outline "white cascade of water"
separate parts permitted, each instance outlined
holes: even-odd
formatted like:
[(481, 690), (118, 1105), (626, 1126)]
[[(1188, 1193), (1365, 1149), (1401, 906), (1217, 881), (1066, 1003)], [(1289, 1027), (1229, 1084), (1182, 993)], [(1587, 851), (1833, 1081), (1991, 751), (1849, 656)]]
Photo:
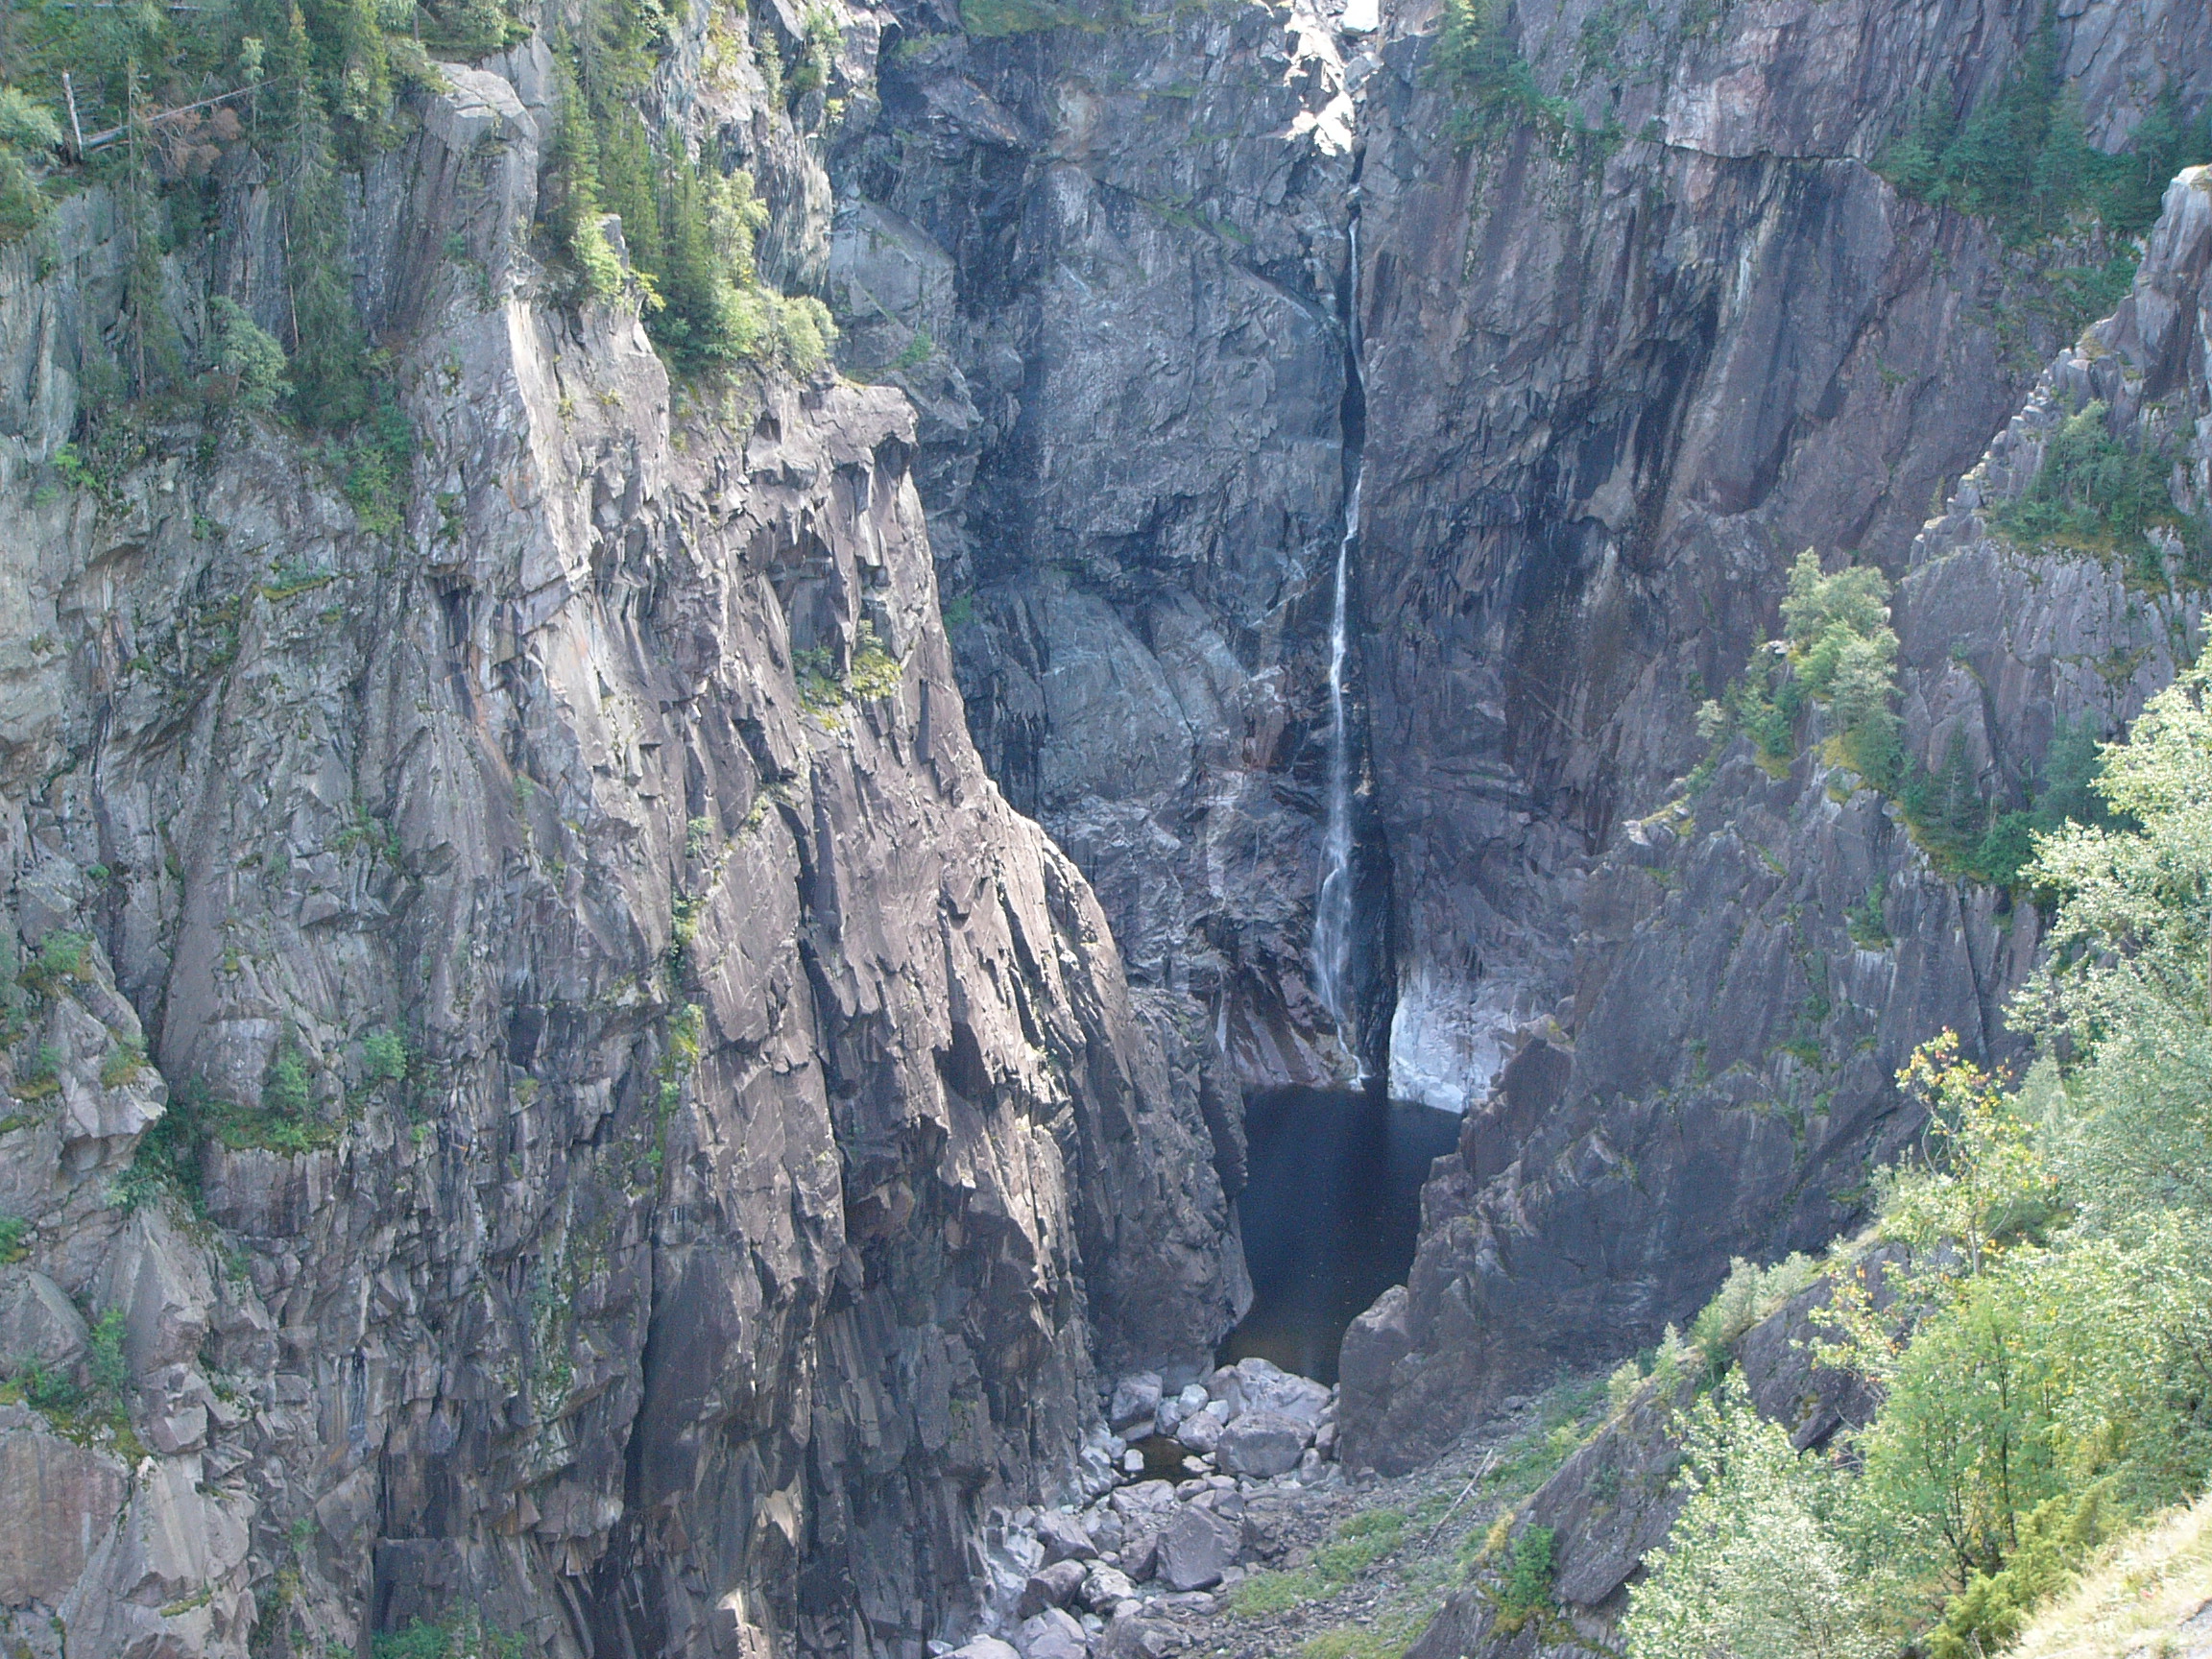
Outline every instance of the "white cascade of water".
[[(1348, 645), (1348, 587), (1350, 559), (1358, 535), (1364, 464), (1362, 450), (1347, 432), (1347, 481), (1342, 527), (1334, 566), (1329, 676), (1330, 721), (1327, 744), (1326, 807), (1319, 889), (1316, 898), (1312, 952), (1316, 993), (1335, 1024), (1338, 1045), (1358, 1082), (1365, 1083), (1357, 1029), (1356, 986), (1352, 983), (1351, 959), (1355, 932), (1351, 761), (1346, 705), (1345, 674)], [(1350, 297), (1347, 316), (1349, 377), (1364, 401), (1360, 325), (1358, 220), (1356, 209), (1349, 225)]]

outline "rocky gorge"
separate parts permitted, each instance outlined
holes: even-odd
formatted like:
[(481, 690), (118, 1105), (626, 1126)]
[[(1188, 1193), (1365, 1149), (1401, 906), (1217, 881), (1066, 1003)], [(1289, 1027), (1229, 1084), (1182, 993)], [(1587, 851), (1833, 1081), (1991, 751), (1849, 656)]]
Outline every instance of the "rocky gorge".
[[(556, 236), (572, 7), (513, 13), (495, 48), (426, 62), (343, 186), (350, 292), (411, 446), (388, 488), (308, 422), (181, 396), (119, 402), (111, 382), (156, 309), (181, 356), (220, 379), (230, 307), (301, 355), (278, 148), (245, 129), (208, 141), (154, 261), (126, 183), (88, 171), (0, 261), (0, 808), (11, 1037), (0, 1114), (0, 1645), (36, 1657), (369, 1653), (414, 1629), (556, 1655), (1162, 1655), (1225, 1614), (1207, 1597), (1295, 1551), (1300, 1507), (1445, 1455), (1561, 1372), (1603, 1369), (1700, 1307), (1736, 1258), (1818, 1248), (1863, 1214), (1869, 1170), (1916, 1130), (1896, 1069), (1940, 1027), (2003, 1059), (2002, 1004), (2035, 957), (2038, 913), (1930, 837), (1930, 814), (1851, 766), (1821, 706), (1777, 740), (1743, 695), (1801, 551), (1892, 578), (1901, 751), (1976, 830), (2048, 794), (2056, 744), (2112, 734), (2201, 644), (2200, 568), (2181, 528), (2158, 568), (2018, 544), (1996, 521), (2083, 412), (2168, 468), (2176, 520), (2212, 505), (2207, 173), (2166, 183), (2142, 245), (2080, 218), (2042, 236), (1899, 188), (1891, 149), (1933, 98), (1979, 108), (2047, 52), (2088, 146), (2108, 155), (2212, 103), (2212, 17), (2187, 3), (1532, 0), (1484, 12), (1317, 5), (785, 4), (656, 11), (638, 108), (656, 145), (751, 177), (762, 291), (827, 301), (835, 349), (672, 373), (644, 282), (579, 301)], [(1466, 1121), (1431, 1177), (1410, 1274), (1346, 1334), (1339, 1391), (1214, 1353), (1250, 1300), (1237, 1223), (1245, 1091), (1365, 1073)], [(1479, 1588), (1457, 1594), (1421, 1652), (1598, 1642), (1661, 1511), (1592, 1497), (1603, 1469), (1663, 1463), (1631, 1412), (1543, 1487), (1568, 1626), (1499, 1625)], [(1340, 991), (1316, 971), (1340, 553), (1350, 933)]]

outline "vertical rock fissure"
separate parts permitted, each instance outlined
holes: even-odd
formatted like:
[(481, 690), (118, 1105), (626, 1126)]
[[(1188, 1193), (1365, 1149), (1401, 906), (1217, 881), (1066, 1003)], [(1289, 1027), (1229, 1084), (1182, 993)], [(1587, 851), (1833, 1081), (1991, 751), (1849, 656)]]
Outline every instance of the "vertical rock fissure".
[(1337, 1046), (1358, 1085), (1366, 1083), (1353, 969), (1353, 948), (1357, 930), (1351, 752), (1346, 683), (1350, 562), (1358, 538), (1363, 463), (1364, 397), (1361, 361), (1359, 221), (1355, 200), (1347, 226), (1349, 266), (1345, 318), (1346, 374), (1342, 424), (1345, 481), (1343, 520), (1334, 562), (1328, 685), (1330, 720), (1327, 743), (1325, 819), (1312, 943), (1316, 992), (1334, 1023)]

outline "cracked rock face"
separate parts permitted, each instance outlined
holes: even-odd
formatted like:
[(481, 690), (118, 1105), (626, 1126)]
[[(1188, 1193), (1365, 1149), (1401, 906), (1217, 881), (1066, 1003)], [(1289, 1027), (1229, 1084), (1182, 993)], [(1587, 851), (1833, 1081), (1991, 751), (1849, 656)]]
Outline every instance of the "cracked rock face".
[[(1424, 1192), (1424, 1230), (1407, 1287), (1388, 1293), (1347, 1333), (1342, 1374), (1346, 1458), (1404, 1468), (1443, 1444), (1507, 1388), (1563, 1363), (1592, 1362), (1695, 1312), (1737, 1254), (1767, 1260), (1823, 1244), (1855, 1211), (1866, 1173), (1917, 1126), (1891, 1081), (1915, 1046), (1945, 1027), (1997, 1060), (2020, 1051), (2002, 1016), (2037, 949), (2035, 909), (1932, 868), (1892, 803), (1822, 757), (1818, 733), (1790, 767), (1770, 775), (1741, 736), (1724, 747), (1709, 781), (1630, 826), (1587, 879), (1575, 1002), (1550, 1037), (1524, 1047)], [(1914, 545), (1895, 600), (1905, 745), (1932, 772), (1960, 756), (1984, 798), (2012, 799), (2038, 772), (2059, 723), (2112, 736), (2204, 643), (2201, 596), (2118, 560), (2012, 546), (1992, 532), (1985, 512), (2026, 489), (2061, 422), (2098, 401), (2117, 430), (2175, 445), (2196, 498), (2208, 499), (2207, 269), (2212, 267), (2212, 169), (2197, 168), (2173, 183), (2129, 299), (2056, 359)], [(1846, 914), (1879, 912), (1878, 937)]]
[[(987, 1515), (1070, 1487), (1099, 1361), (1196, 1370), (1238, 1309), (1242, 1276), (1200, 1100), (1130, 999), (1104, 914), (1078, 872), (984, 775), (955, 688), (913, 475), (913, 417), (894, 391), (755, 376), (682, 411), (633, 317), (550, 308), (528, 254), (543, 93), (525, 51), (428, 101), (419, 133), (365, 180), (366, 286), (423, 450), (400, 529), (377, 535), (293, 435), (238, 420), (211, 445), (161, 425), (107, 497), (49, 487), (89, 344), (113, 317), (116, 251), (99, 191), (62, 207), (48, 270), (23, 246), (0, 253), (0, 606), (12, 622), (0, 680), (0, 846), (13, 962), (67, 961), (37, 978), (0, 1130), (0, 1203), (33, 1228), (0, 1308), (61, 1364), (85, 1348), (81, 1313), (119, 1318), (120, 1382), (80, 1379), (117, 1409), (82, 1449), (8, 1407), (0, 1460), (45, 1495), (0, 1528), (0, 1627), (44, 1656), (60, 1619), (74, 1653), (302, 1653), (469, 1605), (544, 1653), (902, 1652), (968, 1617)], [(209, 255), (219, 282), (275, 257), (245, 212)], [(307, 1134), (268, 1134), (276, 1063), (305, 1077)], [(180, 1179), (118, 1183), (157, 1130)], [(456, 236), (477, 251), (482, 276), (444, 259)]]
[(1034, 812), (1094, 883), (1133, 978), (1180, 1013), (1225, 1086), (1328, 1081), (1346, 1065), (1310, 989), (1307, 954), (1316, 866), (1330, 583), (1344, 501), (1345, 301), (1355, 110), (1332, 16), (1296, 0), (1160, 13), (1142, 24), (971, 38), (947, 32), (929, 8), (898, 8), (904, 43), (882, 66), (879, 122), (837, 159), (844, 190), (830, 258), (851, 366), (906, 387), (919, 409), (917, 471), (949, 605), (957, 664), (985, 762), (1018, 807)]

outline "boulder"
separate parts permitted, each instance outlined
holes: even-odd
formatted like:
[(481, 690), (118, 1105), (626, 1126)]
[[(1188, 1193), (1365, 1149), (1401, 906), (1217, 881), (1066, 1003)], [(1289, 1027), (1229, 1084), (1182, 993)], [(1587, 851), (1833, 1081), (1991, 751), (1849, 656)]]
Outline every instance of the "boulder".
[(1088, 1659), (1088, 1641), (1081, 1624), (1071, 1616), (1057, 1608), (1049, 1608), (1023, 1621), (1016, 1636), (1022, 1659)]
[(1310, 1430), (1316, 1427), (1331, 1402), (1331, 1389), (1317, 1382), (1284, 1371), (1263, 1358), (1249, 1358), (1216, 1374), (1219, 1396), (1229, 1407), (1231, 1420), (1255, 1411), (1296, 1419)]
[(1115, 1492), (1111, 1500), (1112, 1507), (1126, 1520), (1146, 1512), (1163, 1510), (1171, 1506), (1174, 1501), (1174, 1487), (1166, 1480), (1154, 1479), (1135, 1482)]
[(1205, 1591), (1220, 1583), (1227, 1568), (1233, 1564), (1242, 1536), (1238, 1527), (1205, 1509), (1187, 1505), (1168, 1521), (1159, 1536), (1157, 1575), (1171, 1592)]
[(1213, 1454), (1218, 1446), (1224, 1428), (1226, 1409), (1219, 1402), (1185, 1418), (1178, 1426), (1176, 1437), (1187, 1450), (1200, 1455)]
[(1062, 1560), (1031, 1575), (1024, 1587), (1017, 1606), (1016, 1618), (1024, 1621), (1049, 1608), (1063, 1607), (1073, 1598), (1086, 1579), (1087, 1571), (1083, 1563), (1072, 1560)]
[(66, 1295), (46, 1275), (20, 1266), (0, 1268), (0, 1374), (12, 1374), (30, 1361), (48, 1373), (68, 1373), (84, 1355), (88, 1340), (87, 1326)]
[(1119, 1380), (1113, 1389), (1108, 1413), (1110, 1426), (1118, 1433), (1137, 1427), (1143, 1433), (1150, 1433), (1163, 1392), (1162, 1379), (1157, 1372), (1138, 1372)]
[(952, 1651), (947, 1659), (1022, 1659), (1020, 1651), (1010, 1644), (992, 1636), (977, 1636)]
[(1101, 1615), (1109, 1614), (1122, 1601), (1136, 1598), (1135, 1586), (1128, 1575), (1117, 1568), (1094, 1564), (1080, 1586), (1078, 1597), (1083, 1606)]
[(1182, 1641), (1172, 1625), (1133, 1613), (1115, 1618), (1109, 1625), (1099, 1647), (1099, 1659), (1165, 1659), (1183, 1646)]
[(1151, 1576), (1157, 1569), (1158, 1551), (1158, 1531), (1144, 1531), (1127, 1544), (1120, 1552), (1121, 1570), (1132, 1579), (1140, 1582)]
[(1045, 1560), (1048, 1566), (1059, 1562), (1090, 1559), (1099, 1552), (1090, 1533), (1076, 1517), (1064, 1511), (1046, 1511), (1037, 1522), (1035, 1531), (1045, 1550)]
[(1248, 1411), (1235, 1418), (1222, 1432), (1215, 1454), (1221, 1468), (1233, 1474), (1258, 1479), (1267, 1479), (1295, 1469), (1312, 1437), (1311, 1426), (1297, 1419), (1272, 1412)]

